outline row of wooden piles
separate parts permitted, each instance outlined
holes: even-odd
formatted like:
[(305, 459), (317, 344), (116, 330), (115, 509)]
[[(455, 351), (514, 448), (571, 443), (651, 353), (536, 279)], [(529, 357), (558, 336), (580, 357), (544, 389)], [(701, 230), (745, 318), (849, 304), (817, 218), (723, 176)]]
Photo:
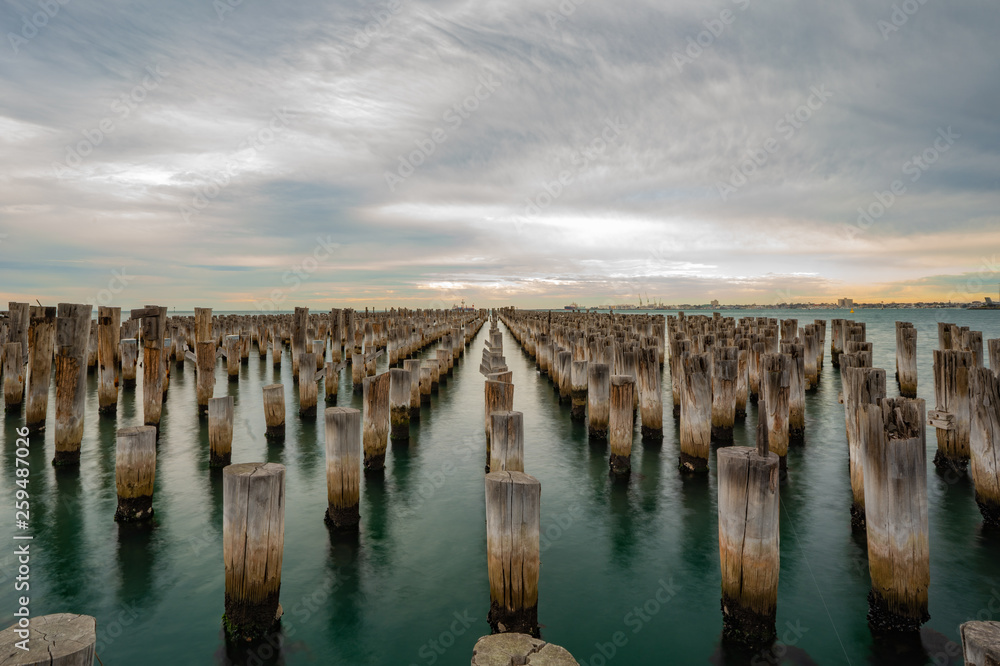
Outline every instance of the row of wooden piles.
[[(292, 315), (213, 316), (210, 308), (197, 308), (193, 317), (168, 317), (165, 306), (149, 306), (131, 311), (131, 318), (122, 324), (120, 309), (101, 307), (94, 321), (89, 304), (61, 304), (55, 309), (13, 303), (1, 319), (6, 417), (20, 414), (25, 385), (28, 389), (27, 425), (35, 432), (44, 429), (53, 353), (56, 367), (56, 465), (79, 464), (82, 441), (87, 367), (98, 371), (100, 415), (115, 418), (119, 386), (135, 387), (140, 344), (143, 350), (143, 426), (119, 429), (116, 444), (117, 522), (142, 522), (151, 519), (158, 430), (172, 362), (182, 366), (187, 361), (196, 367), (198, 412), (207, 416), (211, 466), (224, 468), (224, 553), (226, 576), (226, 628), (231, 636), (250, 637), (264, 634), (280, 615), (278, 600), (283, 545), (284, 466), (270, 463), (231, 463), (235, 403), (232, 396), (214, 397), (217, 360), (224, 359), (229, 380), (239, 382), (239, 366), (248, 362), (254, 342), (262, 360), (270, 349), (275, 369), (281, 368), (283, 348), (290, 352), (293, 381), (298, 384), (299, 412), (304, 418), (315, 414), (319, 381), (325, 378), (327, 402), (336, 403), (339, 374), (350, 358), (353, 387), (363, 393), (363, 411), (333, 406), (325, 410), (328, 495), (327, 522), (337, 529), (356, 529), (359, 522), (359, 493), (361, 464), (368, 473), (382, 472), (388, 440), (408, 441), (411, 417), (415, 419), (485, 321), (485, 313), (395, 310), (371, 314), (337, 309), (318, 315), (298, 307)], [(267, 438), (279, 440), (284, 436), (285, 401), (282, 383), (262, 387)], [(375, 374), (375, 359), (387, 353), (389, 371)], [(89, 364), (87, 350), (96, 335), (96, 360)], [(424, 348), (437, 344), (432, 358), (417, 358)]]
[(572, 419), (587, 420), (590, 437), (609, 440), (611, 450), (609, 464), (616, 475), (629, 473), (634, 417), (639, 416), (643, 441), (656, 442), (663, 439), (663, 413), (660, 366), (666, 361), (670, 366), (672, 409), (680, 424), (679, 468), (685, 472), (706, 473), (712, 443), (732, 444), (734, 424), (746, 417), (747, 403), (763, 398), (768, 414), (770, 446), (783, 467), (789, 444), (803, 441), (805, 429), (805, 393), (817, 386), (823, 364), (826, 324), (822, 319), (800, 328), (796, 319), (743, 318), (739, 320), (719, 316), (663, 316), (532, 312), (504, 309), (500, 317), (543, 374), (549, 375), (563, 400), (572, 402)]

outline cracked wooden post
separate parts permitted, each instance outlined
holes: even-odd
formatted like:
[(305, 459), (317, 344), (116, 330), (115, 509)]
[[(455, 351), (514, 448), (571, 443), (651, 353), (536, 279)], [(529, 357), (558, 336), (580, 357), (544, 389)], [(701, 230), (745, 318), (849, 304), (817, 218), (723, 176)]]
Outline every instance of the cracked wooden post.
[(234, 420), (234, 400), (233, 396), (210, 398), (208, 406), (208, 427), (210, 450), (210, 459), (209, 466), (217, 468), (229, 465), (231, 460)]
[[(20, 666), (92, 666), (95, 660), (97, 636), (96, 629), (96, 617), (67, 613), (44, 615), (31, 617), (28, 629), (22, 629), (17, 622), (0, 633), (0, 653), (4, 658), (2, 663)], [(17, 646), (23, 641), (26, 645), (26, 651)]]
[(126, 388), (135, 388), (137, 381), (137, 377), (139, 349), (138, 339), (134, 338), (126, 338), (121, 341), (122, 379), (122, 386)]
[(713, 362), (711, 422), (711, 437), (713, 441), (723, 444), (732, 443), (736, 412), (736, 392), (739, 350), (735, 347), (716, 347), (711, 351), (715, 356)]
[(390, 428), (390, 393), (391, 379), (387, 372), (371, 377), (366, 377), (363, 382), (363, 428), (364, 468), (366, 472), (381, 472), (384, 468), (384, 462)]
[(424, 365), (420, 369), (419, 385), (420, 401), (421, 404), (430, 404), (432, 389), (432, 369), (428, 366)]
[(271, 337), (272, 367), (275, 368), (280, 369), (282, 355), (281, 336), (276, 333), (276, 331), (272, 330)]
[(490, 608), (488, 620), (493, 633), (524, 633), (537, 637), (539, 633), (537, 617), (538, 589), (540, 562), (540, 484), (537, 479), (522, 472), (504, 471), (488, 473), (485, 477), (488, 576), (490, 587)]
[(361, 412), (355, 408), (337, 407), (329, 407), (324, 412), (325, 424), (326, 473), (327, 480), (328, 506), (325, 515), (326, 524), (339, 529), (357, 529), (360, 519), (359, 509), (361, 462)]
[(789, 440), (789, 411), (790, 357), (786, 354), (770, 354), (763, 354), (761, 365), (761, 393), (766, 405), (767, 423), (769, 428), (768, 439), (770, 449), (778, 456), (780, 467), (785, 469)]
[(866, 404), (879, 404), (886, 396), (886, 373), (881, 369), (852, 366), (848, 364), (853, 354), (842, 354), (840, 358), (849, 460), (852, 495), (851, 517), (852, 529), (864, 531), (866, 522), (864, 494), (864, 453), (869, 438), (878, 434), (872, 434), (866, 424), (860, 406)]
[(847, 320), (837, 318), (831, 320), (831, 356), (833, 367), (840, 367), (840, 361), (839, 356), (844, 351)]
[(631, 470), (631, 452), (634, 426), (633, 397), (635, 389), (635, 383), (631, 375), (611, 375), (610, 380), (609, 404), (610, 408), (609, 419), (609, 438), (610, 450), (609, 467), (614, 475), (628, 475)]
[(97, 364), (98, 344), (98, 339), (97, 320), (90, 320), (90, 329), (88, 341), (87, 358), (87, 366), (88, 370), (96, 368)]
[(113, 415), (117, 413), (120, 358), (120, 325), (121, 311), (120, 307), (99, 306), (98, 311), (98, 387), (99, 413)]
[(863, 418), (867, 420), (870, 432), (864, 452), (864, 487), (869, 565), (872, 587), (869, 596), (868, 622), (873, 632), (916, 632), (928, 618), (928, 590), (930, 581), (928, 515), (926, 475), (925, 404), (922, 399), (885, 398), (880, 405), (862, 405)]
[(291, 346), (292, 368), (293, 377), (296, 381), (299, 379), (300, 363), (300, 356), (311, 349), (311, 345), (307, 339), (308, 317), (308, 308), (299, 307), (295, 307), (292, 322), (292, 342)]
[(660, 368), (657, 349), (653, 347), (640, 348), (637, 355), (637, 371), (639, 399), (639, 408), (641, 424), (641, 436), (643, 441), (650, 442), (660, 442), (663, 438), (663, 415), (662, 394), (660, 380)]
[(225, 569), (225, 613), (223, 621), (227, 634), (236, 640), (260, 638), (272, 630), (281, 615), (279, 600), (284, 539), (285, 487), (285, 467), (279, 464), (260, 462), (229, 465), (223, 469), (223, 550)]
[(989, 358), (989, 366), (995, 375), (1000, 376), (1000, 339), (988, 339), (987, 343)]
[(241, 354), (240, 350), (241, 344), (239, 335), (230, 335), (225, 337), (226, 347), (226, 362), (228, 381), (233, 382), (238, 382), (241, 362)]
[(491, 416), (491, 424), (490, 453), (486, 472), (494, 472), (511, 471), (524, 472), (523, 429), (523, 413), (516, 411), (494, 411)]
[(896, 322), (896, 377), (900, 392), (903, 397), (917, 398), (917, 331), (910, 322)]
[(586, 418), (586, 414), (588, 397), (588, 362), (584, 360), (580, 361), (574, 360), (571, 366), (570, 380), (571, 402), (571, 420), (583, 422)]
[(964, 660), (964, 664), (971, 666), (991, 666), (1000, 663), (1000, 622), (994, 621), (969, 621), (960, 625), (959, 629), (961, 638)]
[(343, 366), (343, 361), (341, 361), (327, 363), (325, 370), (324, 390), (326, 403), (335, 405), (339, 389), (340, 371)]
[(352, 352), (351, 357), (352, 392), (359, 392), (363, 391), (363, 382), (366, 376), (365, 363), (365, 358), (363, 353), (359, 352)]
[(343, 318), (341, 309), (331, 309), (330, 316), (331, 357), (331, 362), (335, 365), (339, 363), (344, 359), (342, 355), (343, 343)]
[(407, 370), (398, 368), (391, 368), (389, 372), (390, 376), (390, 418), (391, 422), (390, 439), (397, 441), (408, 441), (410, 420), (409, 415), (411, 384), (410, 374)]
[(486, 441), (486, 470), (491, 469), (492, 449), (491, 442), (492, 422), (491, 415), (496, 412), (513, 411), (514, 385), (509, 382), (488, 379), (485, 383), (485, 403), (484, 426)]
[(680, 361), (680, 369), (683, 374), (681, 385), (680, 445), (679, 468), (685, 472), (707, 472), (711, 441), (712, 418), (712, 395), (708, 355), (685, 352)]
[(315, 415), (318, 399), (317, 375), (315, 354), (311, 352), (299, 354), (298, 384), (299, 412), (300, 417), (310, 417)]
[[(7, 321), (8, 330), (6, 342), (19, 342), (21, 345), (21, 355), (20, 360), (22, 364), (27, 363), (29, 351), (30, 307), (29, 303), (22, 303), (10, 301), (8, 306)], [(4, 362), (6, 357), (4, 354)]]
[(208, 404), (214, 395), (215, 380), (216, 346), (214, 340), (196, 341), (196, 397), (199, 415), (206, 414), (208, 409)]
[(4, 380), (3, 385), (5, 409), (9, 412), (20, 412), (24, 396), (25, 374), (25, 365), (23, 361), (22, 346), (19, 341), (5, 343), (3, 347), (4, 354), (3, 373)]
[(409, 417), (411, 422), (420, 418), (420, 380), (421, 372), (419, 359), (405, 359), (403, 362), (403, 369), (409, 373), (410, 380), (409, 399)]
[(722, 578), (722, 606), (725, 638), (753, 647), (769, 644), (775, 637), (777, 592), (780, 564), (779, 539), (779, 460), (776, 454), (769, 451), (765, 403), (767, 398), (761, 398), (756, 449), (745, 447), (727, 447), (717, 450), (719, 547)]
[(151, 519), (153, 515), (152, 499), (154, 488), (156, 460), (156, 428), (151, 426), (121, 428), (117, 433), (115, 467), (115, 474), (118, 503), (114, 518), (116, 522), (142, 522)]
[(266, 428), (265, 433), (265, 439), (277, 442), (283, 440), (285, 435), (285, 422), (286, 414), (284, 388), (283, 384), (278, 383), (262, 387), (262, 396)]
[(610, 372), (609, 367), (606, 363), (598, 362), (589, 362), (588, 367), (588, 434), (591, 439), (606, 439), (608, 434), (610, 411)]
[(789, 409), (788, 426), (790, 443), (800, 443), (804, 442), (805, 420), (805, 387), (804, 346), (795, 342), (781, 342), (780, 352), (788, 357), (787, 363), (789, 371)]
[(74, 304), (60, 303), (57, 310), (56, 331), (56, 420), (54, 465), (79, 465), (84, 426), (87, 380), (85, 366), (92, 305), (86, 304)]
[(820, 343), (815, 324), (809, 324), (803, 327), (802, 334), (802, 338), (804, 362), (804, 374), (805, 388), (807, 391), (814, 390), (818, 387)]
[(962, 470), (966, 468), (969, 457), (970, 402), (970, 373), (974, 365), (973, 353), (954, 349), (933, 351), (933, 366), (936, 409), (928, 413), (929, 424), (936, 428), (936, 436), (938, 445), (933, 464), (939, 467)]
[(747, 404), (749, 396), (749, 367), (750, 349), (749, 340), (742, 341), (737, 356), (737, 374), (735, 394), (735, 407), (734, 420), (745, 420)]
[(976, 367), (972, 372), (972, 390), (970, 440), (971, 470), (975, 488), (975, 496), (977, 504), (987, 525), (1000, 526), (1000, 460), (998, 460), (998, 445), (1000, 441), (1000, 378), (989, 369)]
[(29, 317), (29, 358), (25, 418), (27, 426), (31, 432), (38, 432), (45, 428), (51, 373), (57, 309), (53, 307), (31, 306)]

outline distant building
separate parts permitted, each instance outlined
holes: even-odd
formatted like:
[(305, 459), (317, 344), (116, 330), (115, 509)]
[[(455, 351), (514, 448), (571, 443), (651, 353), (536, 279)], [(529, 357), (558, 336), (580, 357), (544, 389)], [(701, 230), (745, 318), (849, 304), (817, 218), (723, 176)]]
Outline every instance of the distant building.
[(712, 300), (711, 302), (711, 306), (712, 308), (716, 308), (720, 307), (719, 301), (717, 300)]
[(839, 308), (854, 308), (854, 303), (853, 299), (849, 298), (840, 298), (837, 303)]

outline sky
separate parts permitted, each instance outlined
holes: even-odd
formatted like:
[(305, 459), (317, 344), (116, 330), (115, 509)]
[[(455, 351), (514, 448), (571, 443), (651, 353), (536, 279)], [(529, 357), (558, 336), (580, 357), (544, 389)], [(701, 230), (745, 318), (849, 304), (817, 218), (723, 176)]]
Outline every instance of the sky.
[(81, 302), (129, 307), (152, 303), (178, 308), (286, 310), (293, 307), (490, 306), (555, 307), (612, 303), (758, 303), (856, 301), (978, 300), (998, 292), (1000, 265), (1000, 4), (993, 0), (692, 1), (490, 0), (427, 2), (416, 0), (266, 2), (262, 0), (0, 0), (0, 301)]

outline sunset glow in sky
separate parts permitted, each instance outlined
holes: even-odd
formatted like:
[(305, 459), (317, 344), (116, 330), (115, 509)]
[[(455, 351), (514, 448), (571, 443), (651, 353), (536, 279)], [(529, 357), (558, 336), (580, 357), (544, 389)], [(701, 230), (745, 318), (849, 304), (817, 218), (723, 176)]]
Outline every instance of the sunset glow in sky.
[(247, 0), (52, 2), (48, 15), (37, 1), (4, 0), (0, 16), (0, 300), (110, 302), (127, 308), (154, 302), (185, 310), (199, 304), (224, 309), (399, 305), (449, 307), (454, 303), (551, 307), (660, 300), (670, 303), (751, 302), (978, 300), (997, 293), (1000, 280), (1000, 40), (1000, 5), (993, 0), (962, 2), (856, 0), (834, 3), (740, 0), (607, 3), (596, 0), (315, 2), (281, 3)]

